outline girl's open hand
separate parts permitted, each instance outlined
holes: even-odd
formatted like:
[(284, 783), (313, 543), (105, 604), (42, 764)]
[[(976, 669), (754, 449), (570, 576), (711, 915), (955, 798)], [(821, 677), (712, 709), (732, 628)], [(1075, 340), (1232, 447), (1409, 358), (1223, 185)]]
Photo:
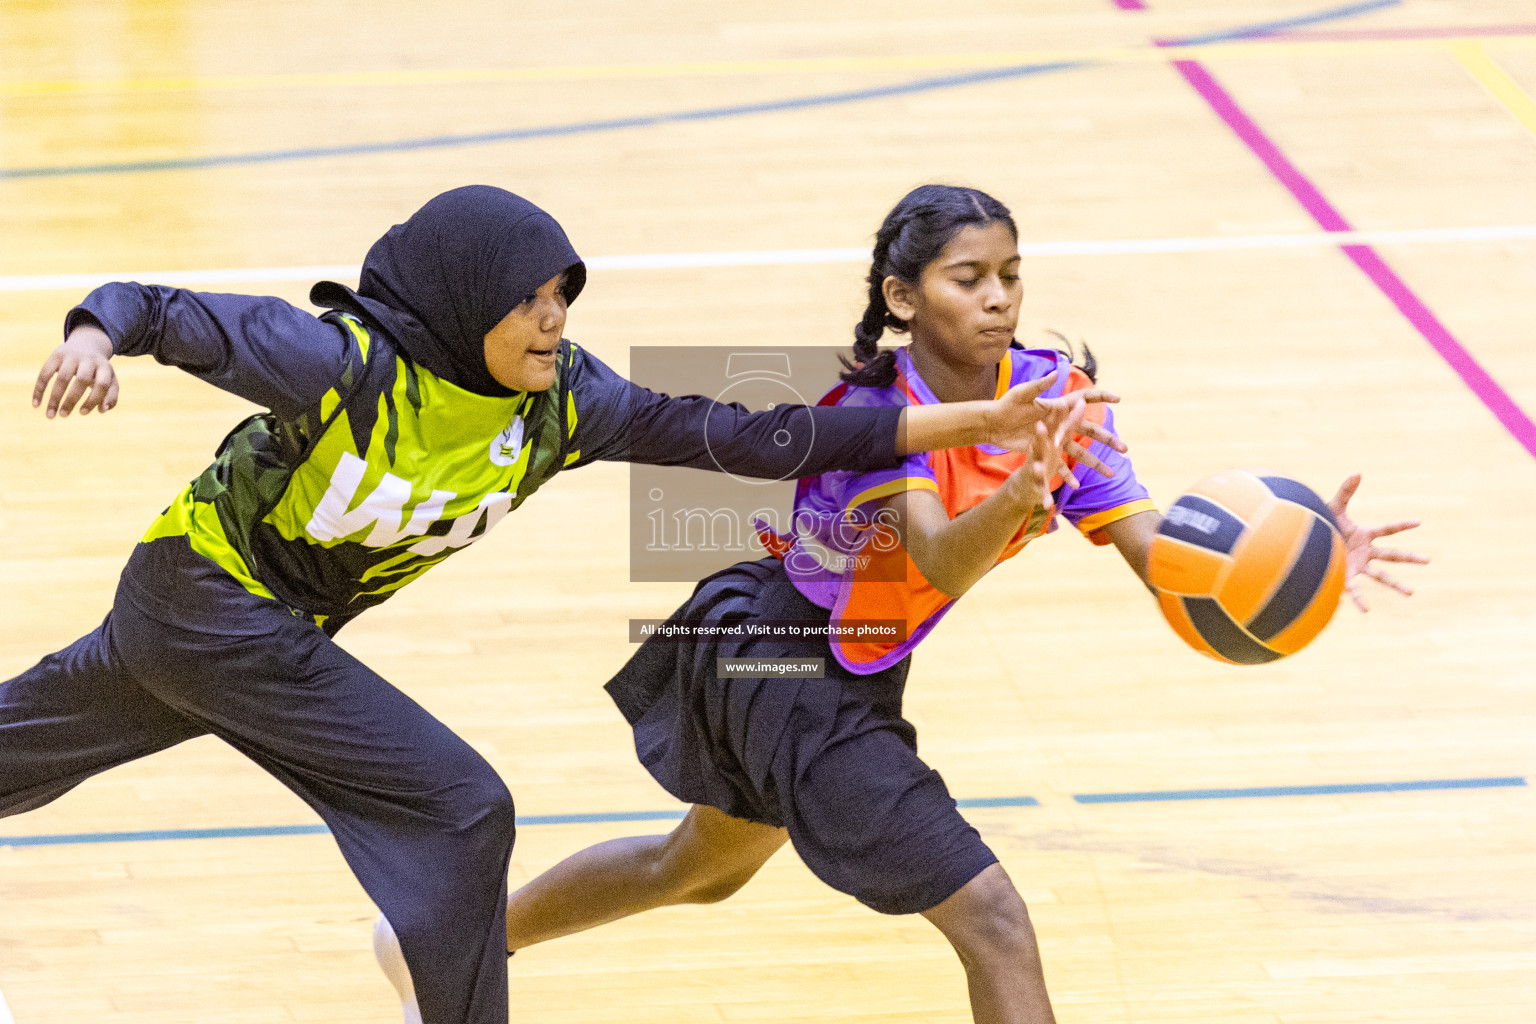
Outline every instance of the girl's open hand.
[(52, 352), (44, 362), (35, 385), (32, 400), (34, 409), (41, 405), (50, 380), (55, 381), (47, 402), (46, 416), (51, 419), (57, 415), (68, 416), (78, 403), (81, 415), (87, 415), (93, 408), (105, 413), (117, 404), (119, 387), (111, 361), (113, 347), (110, 338), (97, 327), (81, 326), (72, 331), (66, 341)]
[(1404, 595), (1411, 595), (1414, 591), (1373, 565), (1375, 561), (1426, 564), (1430, 561), (1423, 556), (1390, 548), (1377, 548), (1374, 543), (1377, 539), (1417, 527), (1420, 523), (1416, 520), (1401, 521), (1374, 528), (1365, 528), (1354, 523), (1346, 514), (1347, 505), (1361, 482), (1361, 475), (1357, 473), (1346, 479), (1328, 505), (1334, 514), (1346, 547), (1346, 590), (1357, 607), (1363, 612), (1369, 610), (1369, 605), (1356, 588), (1356, 576), (1364, 575)]
[(1080, 431), (1086, 410), (1086, 402), (1075, 402), (1053, 429), (1048, 429), (1043, 419), (1035, 424), (1028, 460), (1013, 473), (1005, 485), (1012, 487), (1014, 500), (1026, 508), (1041, 507), (1048, 510), (1054, 505), (1049, 480), (1059, 476), (1077, 486), (1077, 481), (1064, 461), (1064, 448), (1073, 433)]
[[(1080, 390), (1061, 397), (1048, 399), (1039, 397), (1056, 381), (1057, 375), (1054, 371), (1044, 377), (1015, 386), (996, 400), (991, 443), (1013, 451), (1031, 452), (1036, 440), (1035, 425), (1043, 423), (1049, 436), (1055, 436), (1059, 427), (1075, 409), (1090, 403), (1118, 403), (1119, 396), (1098, 388)], [(1075, 437), (1085, 438), (1088, 442), (1099, 441), (1120, 452), (1128, 450), (1123, 442), (1102, 425), (1085, 421), (1079, 416), (1073, 429), (1061, 442), (1062, 454), (1109, 477), (1113, 473)]]

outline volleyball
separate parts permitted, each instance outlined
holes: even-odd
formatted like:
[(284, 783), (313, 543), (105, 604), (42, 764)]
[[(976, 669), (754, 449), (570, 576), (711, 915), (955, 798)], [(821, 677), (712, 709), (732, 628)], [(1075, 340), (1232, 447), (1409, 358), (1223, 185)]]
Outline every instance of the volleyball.
[(1179, 636), (1198, 652), (1227, 663), (1249, 665), (1270, 662), (1301, 650), (1321, 632), (1335, 613), (1345, 580), (1346, 551), (1333, 513), (1318, 495), (1300, 482), (1258, 470), (1229, 470), (1200, 480), (1170, 506), (1149, 551), (1148, 579), (1164, 615)]

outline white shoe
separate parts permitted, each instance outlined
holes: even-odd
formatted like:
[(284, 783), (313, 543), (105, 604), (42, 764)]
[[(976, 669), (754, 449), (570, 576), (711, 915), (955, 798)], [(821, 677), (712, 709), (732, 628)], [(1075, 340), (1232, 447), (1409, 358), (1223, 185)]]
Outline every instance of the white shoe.
[(402, 1003), (404, 1024), (422, 1024), (422, 1019), (415, 995), (413, 983), (398, 940), (391, 926), (385, 917), (381, 915), (374, 926), (373, 937), (374, 954), (381, 969), (396, 991)]

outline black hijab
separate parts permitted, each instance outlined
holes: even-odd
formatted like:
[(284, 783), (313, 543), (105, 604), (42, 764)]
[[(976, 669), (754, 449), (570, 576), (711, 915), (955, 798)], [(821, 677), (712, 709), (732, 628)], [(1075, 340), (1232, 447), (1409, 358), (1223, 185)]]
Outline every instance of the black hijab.
[(435, 197), (402, 224), (395, 225), (371, 247), (365, 259), (357, 292), (329, 280), (315, 284), (309, 298), (314, 305), (349, 311), (385, 330), (409, 359), (445, 380), (479, 395), (505, 397), (514, 393), (492, 378), (484, 360), (484, 336), (515, 307), (551, 278), (566, 271), (565, 298), (572, 302), (583, 288), (587, 271), (558, 223), (534, 203), (493, 186), (475, 185), (451, 190)]

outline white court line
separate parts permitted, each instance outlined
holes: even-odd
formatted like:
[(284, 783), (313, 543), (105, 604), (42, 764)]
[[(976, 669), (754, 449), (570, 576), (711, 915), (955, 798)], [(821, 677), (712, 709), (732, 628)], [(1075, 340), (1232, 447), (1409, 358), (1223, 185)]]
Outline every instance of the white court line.
[(3, 993), (0, 993), (0, 1024), (15, 1024), (14, 1018), (11, 1013), (4, 999)]
[[(1536, 224), (1449, 228), (1439, 228), (1175, 238), (1022, 242), (1019, 249), (1025, 257), (1182, 253), (1342, 246), (1351, 244), (1384, 245), (1462, 242), (1487, 242), (1536, 239)], [(0, 292), (89, 289), (111, 281), (136, 281), (181, 286), (307, 281), (329, 278), (355, 281), (360, 267), (351, 264), (253, 268), (0, 276)], [(859, 263), (869, 260), (868, 248), (765, 250), (600, 256), (585, 261), (590, 270), (645, 270), (845, 263)]]

